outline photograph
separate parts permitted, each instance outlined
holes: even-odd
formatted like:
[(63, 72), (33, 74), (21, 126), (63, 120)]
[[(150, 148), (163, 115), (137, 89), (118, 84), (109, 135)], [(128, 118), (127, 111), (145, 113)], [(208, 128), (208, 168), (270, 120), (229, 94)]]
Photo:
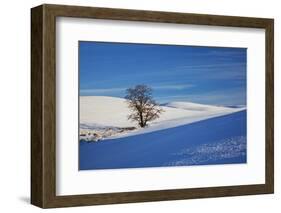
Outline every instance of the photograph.
[(131, 169), (135, 168), (189, 166), (210, 166), (228, 164), (247, 164), (247, 48), (241, 47), (222, 47), (163, 44), (131, 43), (91, 41), (78, 41), (78, 48), (79, 63), (78, 67), (79, 73), (79, 119), (78, 164), (79, 170)]

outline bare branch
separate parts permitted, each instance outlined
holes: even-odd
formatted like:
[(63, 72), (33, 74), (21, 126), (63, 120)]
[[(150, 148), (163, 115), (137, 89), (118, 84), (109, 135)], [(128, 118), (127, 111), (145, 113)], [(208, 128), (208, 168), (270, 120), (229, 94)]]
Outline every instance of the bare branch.
[(136, 121), (140, 127), (144, 127), (147, 126), (147, 123), (156, 119), (159, 118), (160, 114), (164, 111), (156, 102), (157, 101), (153, 100), (152, 93), (152, 89), (149, 87), (145, 85), (138, 85), (134, 87), (127, 89), (125, 98), (126, 98), (128, 105), (132, 112), (128, 117), (129, 120)]

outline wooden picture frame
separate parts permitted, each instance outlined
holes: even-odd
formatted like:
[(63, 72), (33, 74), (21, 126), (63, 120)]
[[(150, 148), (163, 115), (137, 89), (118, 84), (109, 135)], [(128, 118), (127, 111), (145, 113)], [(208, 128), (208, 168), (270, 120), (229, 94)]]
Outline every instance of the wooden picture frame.
[[(206, 15), (149, 11), (118, 9), (73, 6), (53, 5), (45, 4), (31, 9), (31, 115), (31, 203), (42, 208), (77, 206), (123, 203), (171, 200), (228, 196), (263, 194), (273, 193), (274, 189), (274, 72), (274, 19), (239, 17), (211, 15)], [(200, 188), (129, 192), (60, 196), (56, 196), (56, 66), (56, 17), (90, 18), (101, 19), (135, 21), (202, 25), (256, 28), (265, 29), (266, 41), (266, 113), (266, 152), (265, 184)]]

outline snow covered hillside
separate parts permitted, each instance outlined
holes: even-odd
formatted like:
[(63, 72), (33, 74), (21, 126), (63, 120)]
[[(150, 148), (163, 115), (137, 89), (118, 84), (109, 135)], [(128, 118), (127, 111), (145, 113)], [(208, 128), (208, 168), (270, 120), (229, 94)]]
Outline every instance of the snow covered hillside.
[(133, 168), (150, 167), (173, 166), (203, 165), (237, 163), (247, 163), (246, 140), (246, 110), (242, 111), (204, 120), (167, 129), (163, 129), (158, 131), (115, 139), (109, 139), (99, 143), (79, 142), (79, 170), (100, 169)]
[(210, 105), (202, 104), (187, 102), (168, 102), (170, 103), (162, 104), (162, 106), (166, 106), (169, 107), (182, 109), (194, 111), (206, 111), (210, 112), (227, 111), (232, 112), (233, 110), (233, 108), (243, 108), (243, 106), (236, 107), (232, 106), (233, 107), (216, 106)]
[(99, 96), (80, 96), (80, 139), (87, 141), (98, 141), (106, 139), (125, 137), (152, 132), (188, 124), (210, 118), (225, 115), (243, 110), (245, 108), (234, 108), (199, 104), (187, 102), (174, 102), (168, 103), (162, 106), (163, 112), (160, 116), (160, 118), (150, 123), (148, 127), (142, 128), (137, 127), (136, 123), (131, 122), (127, 118), (130, 113), (128, 106), (125, 99), (113, 97)]

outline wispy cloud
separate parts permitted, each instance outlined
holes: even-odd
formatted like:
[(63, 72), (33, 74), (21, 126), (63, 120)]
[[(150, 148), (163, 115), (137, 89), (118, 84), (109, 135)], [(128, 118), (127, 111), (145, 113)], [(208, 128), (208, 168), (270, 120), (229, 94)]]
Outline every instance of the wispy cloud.
[(175, 84), (171, 85), (164, 85), (152, 86), (153, 89), (158, 90), (182, 90), (188, 88), (190, 88), (196, 86), (192, 84)]
[(219, 50), (215, 50), (209, 51), (209, 54), (215, 56), (233, 57), (239, 57), (243, 56), (246, 52), (243, 52), (248, 48), (233, 48), (231, 51), (227, 50), (228, 51), (224, 50), (224, 51)]
[(217, 68), (232, 67), (242, 66), (246, 66), (246, 63), (229, 63), (221, 64), (223, 63), (219, 63), (217, 64), (205, 64), (191, 65), (187, 65), (179, 67), (180, 68), (187, 68), (194, 69), (198, 68), (196, 69), (207, 68)]
[(101, 88), (99, 89), (80, 89), (80, 93), (95, 94), (103, 94), (103, 93), (105, 94), (117, 92), (122, 92), (126, 90), (128, 88)]
[[(102, 95), (100, 94), (106, 95), (114, 93), (120, 93), (125, 92), (127, 88), (123, 87), (118, 87), (116, 88), (108, 88), (90, 89), (80, 89), (80, 93), (83, 94), (97, 94)], [(194, 85), (190, 84), (171, 84), (169, 85), (159, 85), (151, 86), (153, 90), (182, 90), (188, 88), (194, 87)], [(151, 85), (147, 85), (149, 86)]]
[(186, 101), (205, 104), (211, 104), (232, 105), (246, 105), (246, 89), (238, 88), (236, 89), (227, 89), (224, 91), (213, 91), (197, 94), (176, 95), (172, 95), (168, 96), (158, 97), (157, 100), (162, 103), (173, 101)]

